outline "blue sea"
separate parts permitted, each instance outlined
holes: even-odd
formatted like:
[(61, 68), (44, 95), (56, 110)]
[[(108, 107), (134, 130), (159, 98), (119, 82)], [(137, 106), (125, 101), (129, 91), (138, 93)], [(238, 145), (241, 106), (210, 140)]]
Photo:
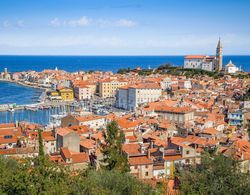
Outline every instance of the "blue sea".
[[(153, 68), (165, 63), (170, 63), (174, 65), (182, 66), (183, 64), (184, 56), (6, 56), (2, 55), (0, 58), (0, 71), (7, 67), (10, 72), (14, 72), (32, 70), (41, 71), (45, 69), (55, 69), (55, 67), (71, 72), (82, 70), (88, 70), (111, 71), (116, 72), (120, 68), (134, 68), (138, 66), (145, 68), (149, 67)], [(224, 56), (223, 63), (227, 64), (231, 59), (236, 66), (242, 66), (243, 70), (250, 72), (250, 56)]]
[[(147, 68), (149, 67), (154, 68), (160, 65), (167, 63), (179, 66), (183, 65), (184, 56), (0, 56), (0, 72), (2, 72), (4, 68), (7, 68), (9, 72), (17, 72), (30, 70), (41, 71), (45, 69), (55, 69), (56, 68), (72, 72), (83, 70), (83, 71), (88, 70), (111, 71), (115, 72), (121, 68), (134, 68), (139, 66), (143, 68)], [(26, 87), (12, 83), (4, 82), (0, 81), (0, 104), (15, 103), (19, 105), (26, 104), (30, 104), (36, 102), (42, 91), (37, 89)], [(58, 114), (59, 111), (53, 110), (40, 110), (36, 112), (24, 110), (18, 110), (13, 113), (7, 112), (0, 112), (0, 123), (13, 122), (23, 120), (38, 123), (45, 125), (49, 122), (49, 118), (51, 114)], [(223, 61), (225, 65), (231, 60), (239, 67), (241, 66), (244, 71), (250, 72), (250, 56), (224, 56)]]
[(0, 81), (0, 104), (10, 104), (15, 103), (19, 105), (29, 104), (36, 103), (42, 92), (42, 90), (37, 89), (16, 84), (17, 83), (12, 83), (8, 82)]

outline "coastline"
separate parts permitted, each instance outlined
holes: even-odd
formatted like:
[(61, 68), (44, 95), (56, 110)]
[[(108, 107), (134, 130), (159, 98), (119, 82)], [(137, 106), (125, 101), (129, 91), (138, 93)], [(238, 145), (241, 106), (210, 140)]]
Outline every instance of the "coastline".
[[(47, 98), (46, 93), (48, 89), (46, 88), (41, 87), (39, 86), (27, 84), (23, 82), (19, 81), (12, 80), (0, 79), (0, 83), (3, 82), (7, 83), (11, 83), (17, 85), (21, 87), (24, 87), (29, 88), (35, 90), (39, 93), (39, 97), (38, 95), (37, 98), (35, 102), (42, 102)], [(18, 102), (12, 102), (17, 105), (18, 105), (17, 107), (19, 106)], [(0, 111), (3, 112), (1, 111), (6, 111), (6, 107), (5, 109), (1, 109)], [(1, 104), (0, 102), (0, 105), (4, 105), (6, 104)], [(27, 105), (29, 105), (28, 103)]]
[(28, 87), (38, 89), (42, 91), (46, 91), (49, 89), (44, 87), (43, 87), (36, 85), (35, 85), (31, 83), (30, 84), (19, 81), (12, 80), (0, 79), (0, 82), (5, 82), (14, 83), (18, 85), (25, 86), (23, 87)]

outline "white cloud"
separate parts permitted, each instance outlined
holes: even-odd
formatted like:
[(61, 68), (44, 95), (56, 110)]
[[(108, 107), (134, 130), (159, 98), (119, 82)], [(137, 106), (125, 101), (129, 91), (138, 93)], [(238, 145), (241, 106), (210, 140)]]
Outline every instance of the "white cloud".
[(126, 27), (128, 28), (133, 27), (137, 25), (137, 23), (131, 20), (125, 19), (114, 20), (98, 19), (95, 20), (87, 17), (86, 16), (82, 16), (81, 18), (73, 20), (61, 20), (57, 18), (55, 18), (50, 21), (50, 25), (56, 27), (62, 26), (67, 27), (82, 27), (92, 25), (90, 24), (95, 25), (101, 27), (111, 27), (109, 26), (118, 27)]
[(81, 17), (80, 19), (76, 20), (71, 20), (67, 22), (66, 20), (66, 24), (70, 24), (69, 25), (74, 27), (79, 26), (86, 26), (90, 24), (91, 20), (92, 19), (90, 19), (85, 16)]
[(123, 19), (121, 19), (117, 21), (117, 26), (126, 27), (133, 27), (137, 25), (137, 23), (131, 20)]
[(67, 27), (67, 26), (74, 27), (79, 27), (88, 26), (90, 24), (91, 20), (92, 19), (90, 19), (85, 16), (84, 16), (80, 18), (75, 20), (64, 20), (62, 21), (57, 18), (55, 18), (50, 21), (50, 25), (54, 27), (64, 26)]
[(51, 20), (50, 23), (51, 26), (57, 27), (61, 25), (61, 23), (58, 18), (55, 18)]

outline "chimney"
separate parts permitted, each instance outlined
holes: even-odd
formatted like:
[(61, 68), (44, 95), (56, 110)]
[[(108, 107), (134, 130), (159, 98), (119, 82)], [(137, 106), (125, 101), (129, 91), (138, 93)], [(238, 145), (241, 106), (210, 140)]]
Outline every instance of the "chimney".
[(151, 154), (150, 149), (148, 149), (147, 154), (148, 159), (152, 158), (151, 157)]
[(153, 143), (151, 139), (150, 140), (150, 148), (153, 148)]
[(169, 146), (171, 145), (171, 137), (168, 137), (167, 140), (168, 147)]

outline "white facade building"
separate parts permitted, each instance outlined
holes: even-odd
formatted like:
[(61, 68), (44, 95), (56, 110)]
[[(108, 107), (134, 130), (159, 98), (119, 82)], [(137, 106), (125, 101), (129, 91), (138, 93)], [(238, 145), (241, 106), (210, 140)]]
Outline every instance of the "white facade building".
[(180, 88), (189, 89), (193, 88), (192, 87), (192, 83), (191, 80), (182, 80), (184, 81), (179, 81), (178, 84)]
[(200, 69), (208, 71), (217, 71), (217, 72), (222, 70), (222, 62), (223, 58), (222, 53), (222, 48), (221, 41), (219, 40), (217, 45), (216, 52), (216, 56), (197, 55), (189, 55), (185, 56), (184, 61), (184, 68), (193, 69)]
[(161, 88), (164, 90), (169, 89), (171, 88), (172, 82), (171, 78), (167, 77), (163, 79), (160, 84), (161, 84)]
[(142, 83), (137, 85), (121, 87), (117, 92), (117, 105), (120, 109), (121, 108), (128, 110), (134, 110), (141, 104), (149, 102), (153, 102), (159, 100), (159, 99), (162, 94), (162, 90), (160, 85), (156, 83)]
[(74, 95), (76, 99), (81, 100), (90, 99), (92, 97), (92, 93), (91, 88), (88, 88), (90, 87), (83, 85), (85, 86), (78, 86), (74, 87)]
[(62, 127), (77, 126), (88, 126), (89, 128), (96, 129), (101, 128), (106, 126), (106, 121), (105, 117), (101, 116), (91, 115), (82, 116), (76, 115), (70, 115), (63, 117), (61, 120), (61, 125)]
[(211, 56), (197, 55), (187, 55), (189, 56), (185, 56), (184, 63), (184, 68), (193, 69), (200, 69), (210, 71), (214, 71), (215, 67), (215, 57)]
[(238, 70), (239, 72), (239, 68), (234, 65), (230, 59), (229, 63), (225, 66), (225, 72), (229, 74), (235, 74)]

